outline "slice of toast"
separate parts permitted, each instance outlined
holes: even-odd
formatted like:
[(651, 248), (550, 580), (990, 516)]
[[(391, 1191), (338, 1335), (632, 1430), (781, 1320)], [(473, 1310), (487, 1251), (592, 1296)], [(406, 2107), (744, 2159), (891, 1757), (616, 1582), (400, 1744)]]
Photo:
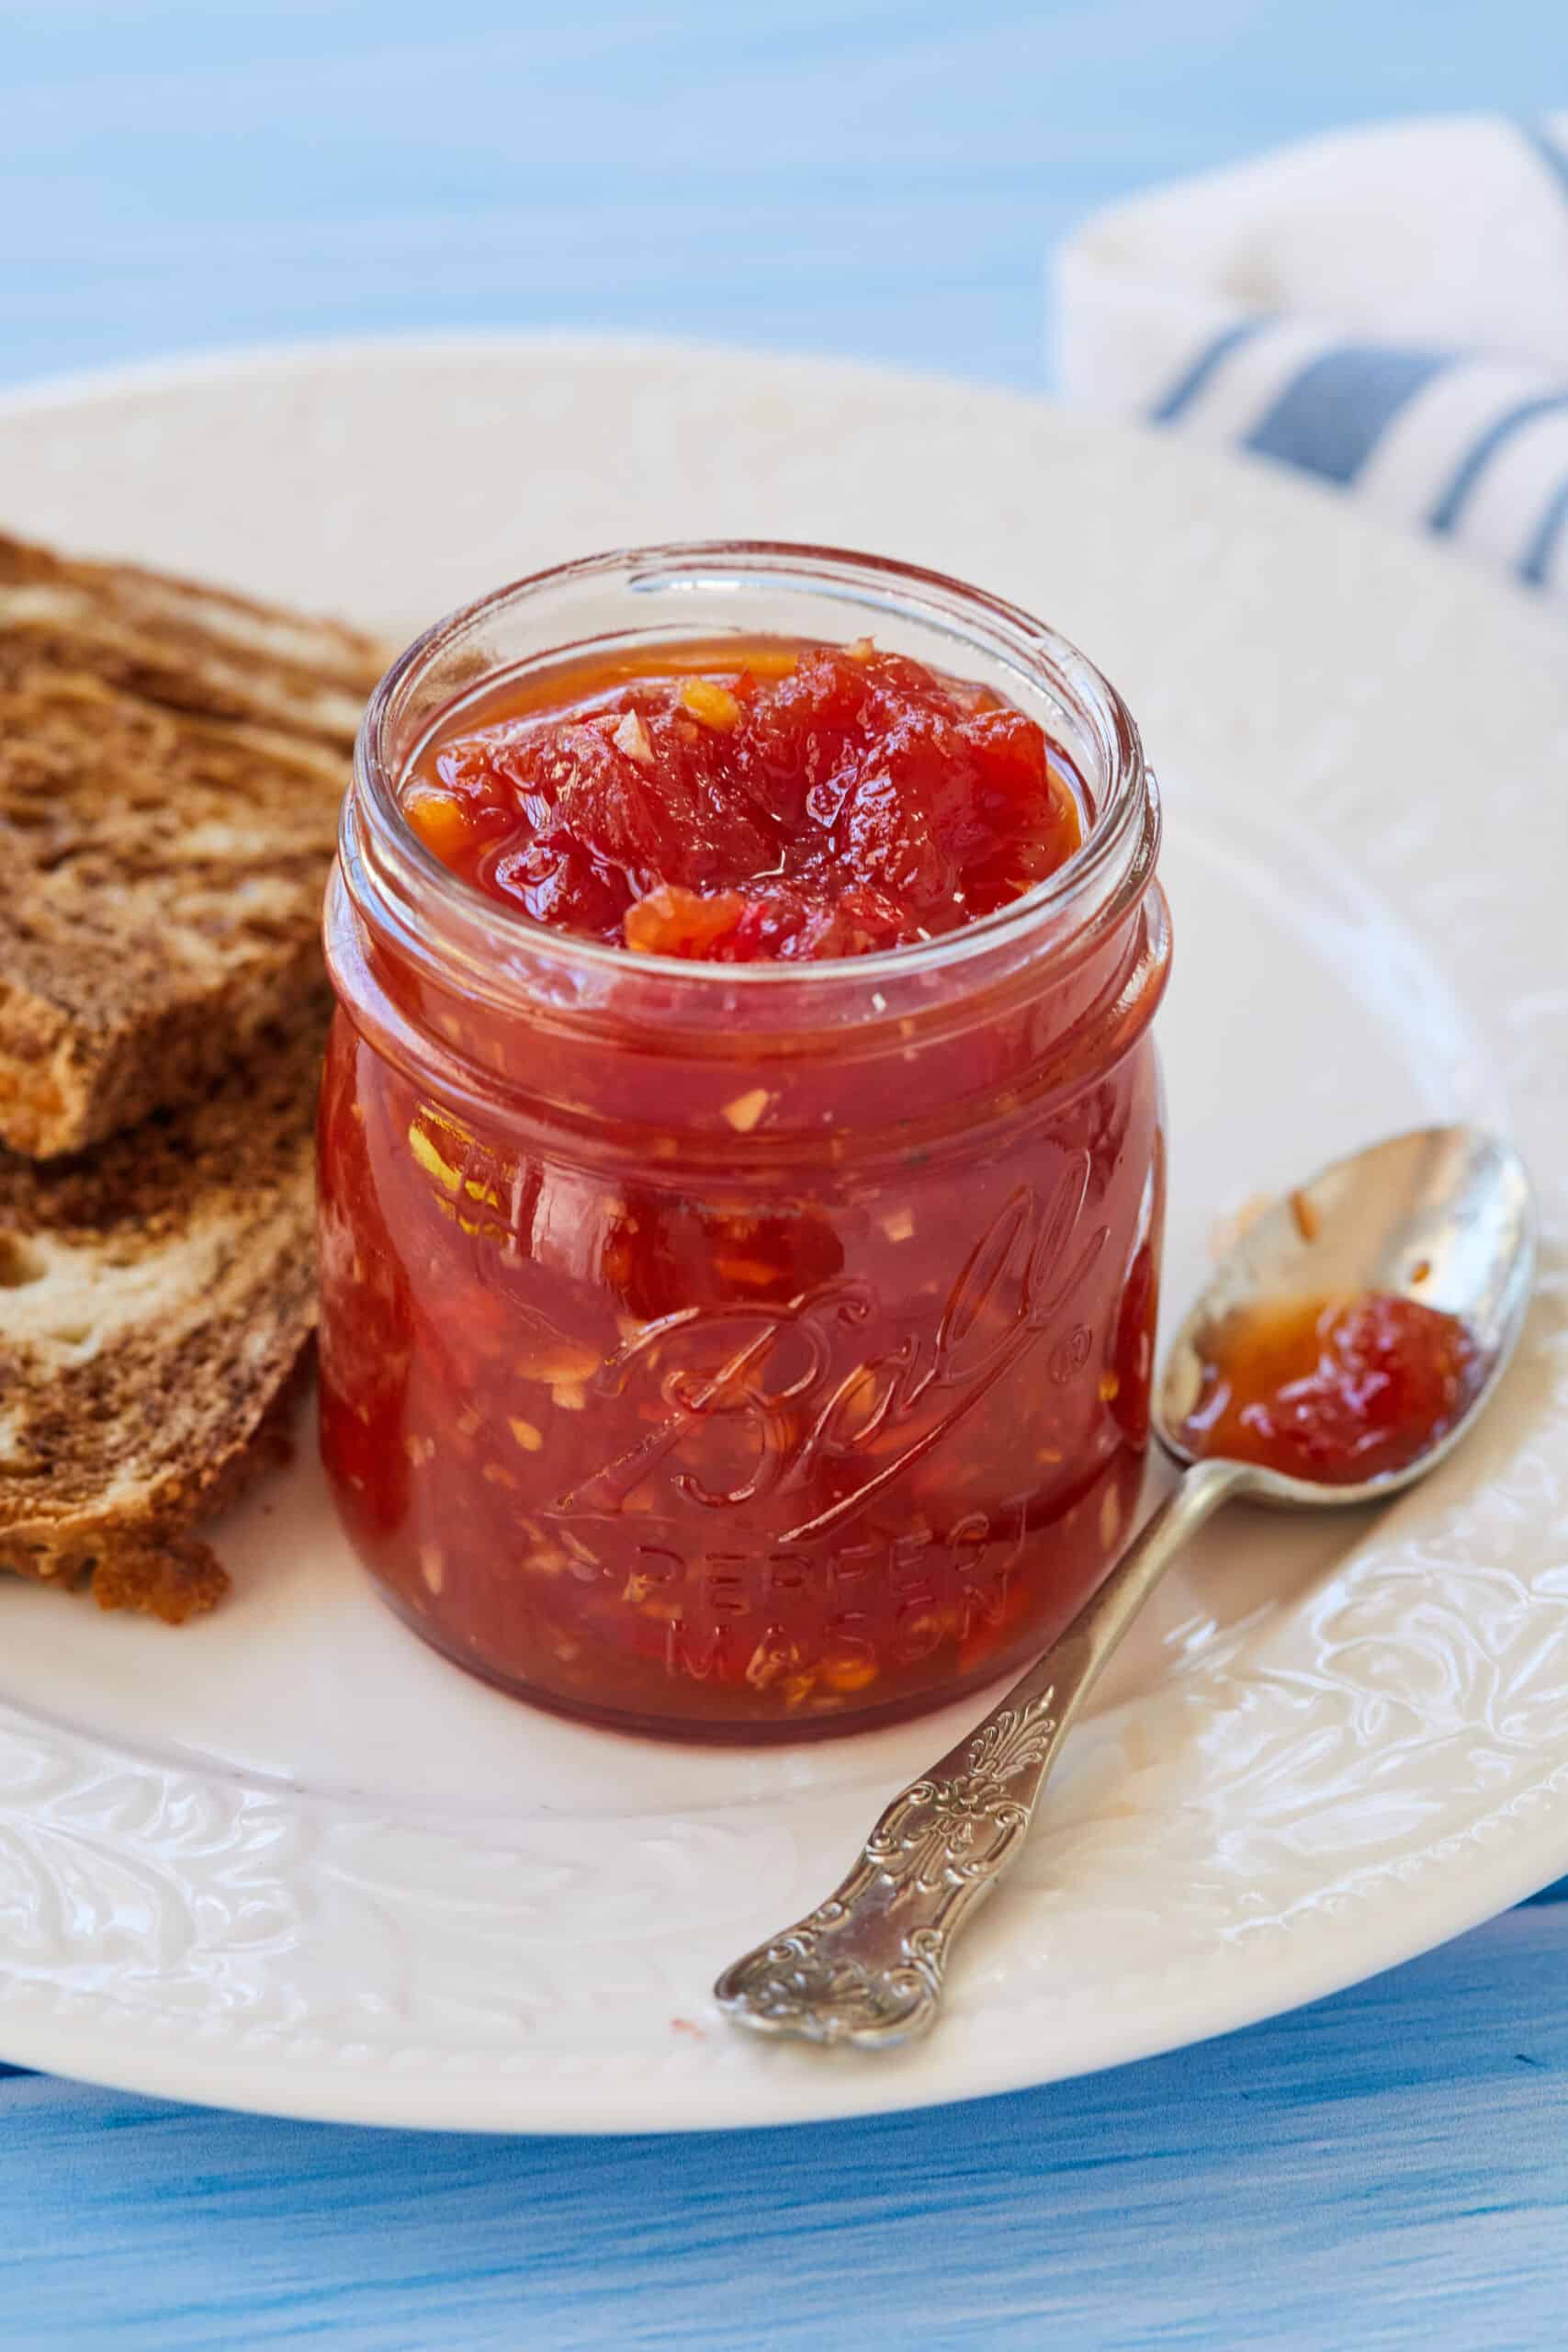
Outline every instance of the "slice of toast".
[(131, 568), (78, 562), (0, 537), (0, 1143), (41, 1159), (70, 1152), (202, 1091), (270, 1022), (284, 1018), (320, 980), (319, 913), (357, 718), (387, 652), (359, 633)]
[(197, 1105), (155, 1115), (85, 1155), (43, 1163), (0, 1151), (0, 1567), (71, 1587), (90, 1579), (98, 1601), (177, 1622), (212, 1607), (228, 1582), (215, 1556), (192, 1530), (282, 1445), (282, 1406), (315, 1323), (312, 1135), (325, 1011), (313, 1006), (308, 1017), (257, 1040), (258, 1053)]

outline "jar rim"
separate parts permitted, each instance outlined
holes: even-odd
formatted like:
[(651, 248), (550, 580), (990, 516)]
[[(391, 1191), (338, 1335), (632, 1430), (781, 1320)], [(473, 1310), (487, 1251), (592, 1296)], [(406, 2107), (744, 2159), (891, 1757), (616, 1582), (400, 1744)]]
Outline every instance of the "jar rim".
[[(852, 550), (785, 541), (715, 538), (609, 550), (545, 568), (472, 600), (424, 629), (391, 663), (373, 693), (360, 725), (340, 833), (340, 861), (352, 899), (368, 916), (367, 894), (397, 908), (403, 949), (429, 944), (429, 918), (435, 917), (443, 940), (491, 967), (518, 951), (546, 970), (658, 981), (662, 994), (742, 989), (760, 1012), (770, 992), (787, 988), (795, 1009), (837, 986), (895, 987), (1014, 945), (1081, 908), (1087, 922), (1124, 906), (1129, 884), (1146, 882), (1157, 846), (1158, 806), (1132, 712), (1103, 673), (1066, 638), (1011, 602), (938, 571)], [(390, 733), (409, 694), (432, 662), (488, 620), (574, 587), (619, 577), (629, 592), (780, 584), (903, 614), (1000, 659), (1088, 724), (1102, 754), (1105, 776), (1084, 842), (1063, 865), (1010, 905), (926, 941), (851, 956), (742, 965), (649, 956), (551, 927), (476, 888), (439, 860), (407, 822), (400, 796), (409, 760), (389, 757)]]

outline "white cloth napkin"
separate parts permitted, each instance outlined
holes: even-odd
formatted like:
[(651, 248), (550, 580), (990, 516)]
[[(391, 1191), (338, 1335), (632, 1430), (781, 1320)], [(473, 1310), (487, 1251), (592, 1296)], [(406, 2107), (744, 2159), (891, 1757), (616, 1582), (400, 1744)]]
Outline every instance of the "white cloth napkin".
[(1055, 257), (1056, 375), (1069, 398), (1284, 459), (1355, 492), (1392, 517), (1425, 526), (1568, 604), (1568, 111), (1529, 124), (1476, 117), (1420, 120), (1324, 137), (1242, 166), (1153, 192), (1096, 215)]

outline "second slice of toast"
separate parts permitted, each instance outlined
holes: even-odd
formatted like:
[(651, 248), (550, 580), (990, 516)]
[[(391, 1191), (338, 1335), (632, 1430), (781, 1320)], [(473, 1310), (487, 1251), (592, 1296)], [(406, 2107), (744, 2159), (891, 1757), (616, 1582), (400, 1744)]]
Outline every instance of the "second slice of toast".
[(314, 1327), (313, 1124), (325, 1011), (314, 1005), (292, 1030), (259, 1037), (255, 1056), (197, 1104), (158, 1114), (85, 1154), (43, 1164), (0, 1150), (0, 1567), (68, 1588), (90, 1577), (99, 1602), (178, 1621), (211, 1607), (228, 1580), (195, 1529), (279, 1442), (280, 1408)]

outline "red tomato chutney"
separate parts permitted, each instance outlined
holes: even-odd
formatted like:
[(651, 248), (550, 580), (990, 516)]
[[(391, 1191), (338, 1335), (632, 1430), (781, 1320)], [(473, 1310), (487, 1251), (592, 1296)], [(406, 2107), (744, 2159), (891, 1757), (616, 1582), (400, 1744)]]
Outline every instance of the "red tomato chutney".
[[(326, 927), (339, 1002), (321, 1114), (321, 1450), (346, 1530), (394, 1606), (447, 1656), (522, 1696), (630, 1730), (730, 1740), (801, 1737), (919, 1711), (1009, 1669), (1065, 1623), (1113, 1561), (1133, 1512), (1146, 1444), (1163, 1201), (1160, 1087), (1149, 1029), (1169, 951), (1154, 866), (1158, 813), (1130, 718), (1079, 656), (1006, 606), (983, 608), (1050, 726), (1002, 692), (1010, 665), (982, 647), (987, 678), (960, 676), (952, 625), (976, 592), (862, 559), (734, 548), (717, 566), (734, 602), (788, 573), (820, 626), (855, 619), (819, 590), (871, 582), (942, 663), (864, 642), (695, 632), (686, 611), (628, 648), (617, 629), (627, 558), (546, 576), (459, 616), (395, 666), (369, 709)], [(594, 642), (562, 587), (595, 573)]]
[(1217, 1328), (1201, 1364), (1199, 1397), (1179, 1433), (1193, 1453), (1254, 1462), (1290, 1476), (1328, 1484), (1355, 1485), (1405, 1467), (1463, 1417), (1478, 1390), (1485, 1369), (1474, 1340), (1461, 1320), (1407, 1297), (1372, 1293), (1348, 1297), (1303, 1299), (1233, 1315)]
[(727, 962), (823, 958), (876, 952), (937, 936), (1008, 905), (1064, 865), (1081, 842), (1081, 809), (1070, 774), (1053, 763), (1042, 727), (985, 688), (944, 678), (864, 639), (851, 646), (758, 644), (651, 649), (634, 668), (603, 656), (500, 696), (482, 725), (466, 722), (426, 750), (402, 796), (408, 820), (435, 854), (463, 877), (542, 922), (644, 953)]

